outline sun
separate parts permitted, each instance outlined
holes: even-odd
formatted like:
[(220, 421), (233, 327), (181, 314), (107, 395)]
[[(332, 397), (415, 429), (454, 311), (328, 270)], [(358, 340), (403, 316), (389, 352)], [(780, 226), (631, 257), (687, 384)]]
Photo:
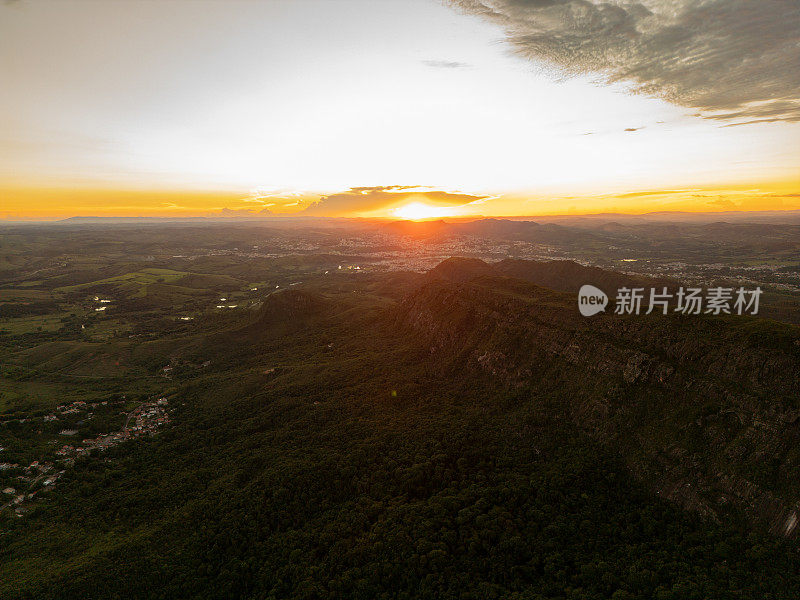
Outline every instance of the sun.
[(457, 213), (451, 208), (447, 207), (441, 207), (433, 206), (418, 202), (413, 202), (391, 210), (394, 215), (403, 219), (412, 220), (420, 220), (453, 216)]

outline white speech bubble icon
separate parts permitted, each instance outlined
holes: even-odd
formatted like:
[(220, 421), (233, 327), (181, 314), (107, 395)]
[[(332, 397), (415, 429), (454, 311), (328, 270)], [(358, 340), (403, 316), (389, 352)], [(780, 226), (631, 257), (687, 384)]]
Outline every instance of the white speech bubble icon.
[(589, 317), (604, 311), (609, 302), (608, 297), (603, 291), (593, 285), (585, 284), (580, 288), (578, 296), (578, 307), (581, 314), (586, 317)]

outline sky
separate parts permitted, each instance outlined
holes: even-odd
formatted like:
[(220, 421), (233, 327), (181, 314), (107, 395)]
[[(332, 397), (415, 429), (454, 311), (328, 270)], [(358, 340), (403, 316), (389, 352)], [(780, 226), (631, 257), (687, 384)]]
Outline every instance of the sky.
[(255, 216), (302, 215), (418, 218), (481, 215), (520, 215), (620, 212), (800, 209), (800, 5), (794, 0), (608, 0), (332, 0), (214, 1), (187, 0), (99, 2), (12, 0), (0, 4), (0, 219), (53, 219), (76, 215), (157, 216)]

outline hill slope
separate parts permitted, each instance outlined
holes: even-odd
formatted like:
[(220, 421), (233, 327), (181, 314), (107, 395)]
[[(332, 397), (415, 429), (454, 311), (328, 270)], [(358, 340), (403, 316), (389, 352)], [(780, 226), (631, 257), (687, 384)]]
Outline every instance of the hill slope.
[(347, 287), (334, 283), (273, 294), (252, 319), (183, 346), (187, 361), (212, 360), (210, 367), (174, 376), (170, 396), (173, 426), (159, 435), (83, 459), (25, 518), (4, 520), (0, 550), (0, 596), (11, 598), (710, 598), (796, 597), (800, 584), (785, 574), (797, 571), (800, 554), (788, 524), (798, 496), (797, 452), (798, 330), (753, 319), (580, 318), (572, 296), (494, 273), (492, 266), (452, 260), (427, 277), (365, 276)]
[(401, 323), (428, 345), (432, 363), (463, 373), (469, 369), (511, 389), (525, 389), (554, 369), (569, 374), (583, 384), (579, 394), (564, 395), (560, 408), (576, 425), (623, 456), (632, 470), (658, 494), (719, 521), (734, 510), (782, 535), (796, 536), (800, 470), (800, 333), (797, 327), (749, 318), (621, 317), (606, 314), (587, 320), (577, 313), (574, 298), (517, 280), (476, 275), (476, 266), (470, 263), (459, 278), (448, 271), (449, 281), (433, 280), (408, 297), (401, 309)]

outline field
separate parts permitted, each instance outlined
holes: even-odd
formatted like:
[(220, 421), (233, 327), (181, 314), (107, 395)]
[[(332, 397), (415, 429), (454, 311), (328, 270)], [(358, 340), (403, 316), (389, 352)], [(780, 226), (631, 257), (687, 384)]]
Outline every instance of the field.
[(189, 274), (186, 272), (182, 272), (165, 269), (144, 269), (140, 271), (117, 276), (77, 285), (70, 286), (66, 286), (55, 288), (54, 292), (67, 292), (107, 285), (113, 286), (123, 292), (128, 292), (133, 291), (135, 295), (145, 295), (147, 286), (156, 283), (171, 283)]

